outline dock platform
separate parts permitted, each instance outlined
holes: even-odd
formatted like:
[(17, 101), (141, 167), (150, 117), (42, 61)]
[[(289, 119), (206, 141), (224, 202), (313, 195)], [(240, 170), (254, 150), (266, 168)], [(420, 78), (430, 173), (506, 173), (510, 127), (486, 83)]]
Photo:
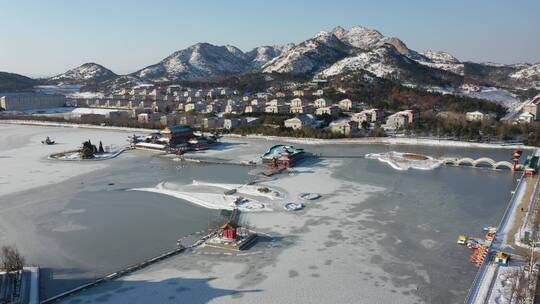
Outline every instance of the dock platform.
[(256, 240), (258, 236), (256, 233), (251, 233), (246, 237), (239, 241), (219, 242), (213, 242), (210, 240), (206, 241), (206, 246), (214, 248), (224, 249), (227, 250), (240, 251), (247, 248), (253, 244)]

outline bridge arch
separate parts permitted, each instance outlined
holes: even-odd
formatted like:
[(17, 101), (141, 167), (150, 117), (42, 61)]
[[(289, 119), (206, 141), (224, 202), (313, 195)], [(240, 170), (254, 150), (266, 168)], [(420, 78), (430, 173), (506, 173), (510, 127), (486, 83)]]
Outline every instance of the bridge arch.
[(511, 162), (507, 161), (500, 161), (498, 162), (488, 157), (483, 157), (476, 159), (466, 157), (461, 159), (455, 158), (449, 158), (443, 159), (442, 163), (446, 165), (461, 166), (465, 166), (479, 168), (491, 168), (495, 170), (514, 170), (514, 166)]
[(456, 164), (459, 166), (463, 166), (466, 165), (471, 166), (475, 166), (475, 160), (471, 158), (464, 158), (457, 160)]
[(448, 165), (452, 165), (457, 166), (457, 159), (449, 158), (443, 160), (443, 164)]
[(492, 159), (487, 157), (483, 157), (474, 161), (474, 167), (483, 167), (480, 165), (485, 164), (486, 164), (490, 167), (495, 168), (496, 162)]
[(495, 169), (505, 169), (512, 170), (514, 169), (514, 165), (511, 163), (507, 161), (499, 161), (501, 162), (497, 162), (493, 167)]

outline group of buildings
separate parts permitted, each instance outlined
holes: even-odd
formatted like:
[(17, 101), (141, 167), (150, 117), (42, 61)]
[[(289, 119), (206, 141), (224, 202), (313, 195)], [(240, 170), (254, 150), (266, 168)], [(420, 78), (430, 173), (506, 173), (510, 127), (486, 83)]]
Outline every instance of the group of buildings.
[(208, 149), (213, 144), (217, 143), (218, 137), (200, 134), (196, 134), (194, 129), (188, 125), (176, 125), (169, 127), (167, 127), (158, 132), (152, 133), (147, 136), (143, 137), (135, 135), (129, 138), (132, 147), (141, 149), (158, 150), (166, 150), (173, 153), (182, 154), (189, 151), (196, 151)]
[[(405, 129), (418, 123), (419, 115), (418, 111), (412, 110), (399, 111), (386, 116), (384, 110), (373, 108), (359, 111), (342, 116), (338, 119), (333, 121), (329, 124), (328, 129), (334, 133), (349, 135), (359, 132), (361, 130), (367, 131), (379, 126), (388, 132), (393, 132)], [(313, 128), (318, 128), (321, 124), (315, 115), (305, 114), (289, 119), (284, 122), (284, 126), (292, 129)]]
[[(519, 113), (513, 117), (512, 121), (515, 123), (531, 123), (534, 121), (540, 121), (540, 95), (539, 95), (523, 105)], [(481, 121), (490, 119), (495, 117), (489, 114), (478, 111), (471, 112), (466, 112), (466, 121)]]
[(540, 120), (540, 95), (538, 95), (528, 103), (523, 106), (521, 113), (518, 118), (519, 121), (529, 123), (535, 120)]
[[(181, 89), (177, 86), (170, 86), (166, 88), (160, 88), (148, 86), (142, 86), (129, 89), (123, 89), (107, 98), (91, 99), (77, 99), (69, 100), (68, 104), (75, 107), (81, 107), (115, 109), (119, 111), (124, 111), (126, 115), (142, 123), (164, 125), (184, 124), (209, 129), (233, 129), (243, 125), (258, 124), (257, 118), (249, 115), (258, 116), (263, 113), (270, 114), (279, 114), (296, 116), (285, 121), (284, 126), (296, 130), (306, 128), (319, 128), (323, 125), (321, 117), (330, 118), (331, 122), (326, 128), (333, 132), (348, 135), (353, 134), (361, 130), (368, 130), (381, 125), (386, 131), (396, 131), (416, 123), (418, 119), (418, 112), (413, 110), (400, 111), (386, 117), (384, 111), (380, 109), (367, 109), (367, 104), (347, 99), (343, 99), (336, 102), (324, 97), (324, 89), (313, 87), (282, 92), (264, 92), (241, 96), (238, 91), (222, 88), (216, 88), (204, 90)], [(204, 114), (203, 119), (199, 116), (190, 114)], [(109, 112), (108, 116), (121, 114)]]
[[(284, 126), (296, 130), (306, 128), (319, 128), (323, 126), (321, 117), (330, 118), (331, 122), (326, 128), (333, 132), (348, 135), (377, 126), (382, 126), (388, 130), (402, 129), (417, 122), (417, 112), (410, 110), (394, 113), (385, 119), (385, 112), (379, 109), (366, 109), (367, 104), (345, 99), (336, 102), (324, 97), (324, 90), (314, 86), (284, 91), (262, 92), (249, 95), (240, 95), (238, 91), (225, 88), (191, 89), (173, 85), (165, 87), (159, 87), (151, 85), (144, 85), (122, 90), (102, 98), (67, 98), (61, 95), (49, 95), (37, 93), (16, 93), (1, 95), (0, 106), (6, 111), (20, 111), (61, 107), (65, 106), (88, 109), (98, 109), (93, 111), (87, 111), (76, 116), (77, 120), (82, 123), (103, 123), (109, 120), (135, 120), (139, 123), (157, 126), (190, 125), (206, 129), (233, 129), (245, 125), (251, 125), (259, 123), (258, 117), (261, 113), (290, 115), (294, 117), (285, 121)], [(251, 113), (254, 117), (249, 117)]]
[[(113, 121), (131, 121), (156, 127), (174, 126), (180, 124), (206, 129), (233, 129), (246, 125), (253, 125), (261, 122), (257, 117), (263, 114), (275, 114), (290, 115), (290, 119), (285, 120), (284, 127), (296, 130), (310, 128), (317, 129), (324, 128), (334, 133), (349, 135), (380, 127), (390, 134), (405, 130), (417, 124), (419, 119), (419, 112), (414, 109), (409, 109), (393, 113), (389, 113), (381, 109), (370, 108), (364, 103), (348, 99), (336, 100), (328, 100), (325, 90), (319, 87), (319, 82), (299, 88), (295, 87), (280, 91), (276, 89), (250, 94), (241, 94), (236, 90), (225, 88), (198, 89), (186, 88), (176, 85), (165, 86), (145, 85), (121, 89), (110, 95), (99, 98), (67, 98), (61, 95), (49, 95), (37, 93), (20, 93), (0, 94), (0, 108), (9, 111), (20, 111), (61, 107), (65, 106), (89, 110), (80, 113), (76, 118), (80, 123), (104, 123), (108, 120)], [(540, 109), (540, 95), (522, 107), (522, 112), (515, 118), (516, 122), (531, 122), (539, 119)], [(492, 115), (477, 111), (465, 113), (465, 121), (480, 121), (492, 118)]]

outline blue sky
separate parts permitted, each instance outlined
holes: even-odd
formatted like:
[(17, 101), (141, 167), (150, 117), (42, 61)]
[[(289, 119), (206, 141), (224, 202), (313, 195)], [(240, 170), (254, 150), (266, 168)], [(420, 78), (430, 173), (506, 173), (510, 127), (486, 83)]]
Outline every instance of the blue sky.
[(348, 28), (357, 24), (376, 29), (386, 35), (400, 37), (410, 48), (420, 51), (427, 49), (447, 51), (462, 60), (503, 62), (540, 62), (540, 0), (510, 1), (506, 0), (398, 1), (338, 1), (291, 0), (267, 1), (244, 0), (228, 1), (207, 0), (201, 1), (178, 1), (156, 0), (152, 1), (100, 0), (87, 1), (61, 0), (30, 0), (22, 1), (0, 0), (0, 70), (35, 76), (45, 76), (57, 74), (86, 62), (97, 62), (119, 73), (129, 73), (157, 62), (173, 52), (198, 42), (209, 42), (215, 44), (231, 44), (245, 50), (261, 45), (299, 42), (312, 36), (320, 30), (329, 30), (338, 25)]

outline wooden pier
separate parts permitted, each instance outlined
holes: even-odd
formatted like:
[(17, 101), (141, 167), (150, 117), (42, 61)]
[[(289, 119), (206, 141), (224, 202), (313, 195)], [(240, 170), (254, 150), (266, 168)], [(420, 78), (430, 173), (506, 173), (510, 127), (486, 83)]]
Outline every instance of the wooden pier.
[(185, 162), (195, 163), (202, 164), (214, 164), (229, 165), (244, 166), (248, 166), (253, 167), (258, 165), (254, 163), (230, 162), (232, 161), (220, 160), (214, 160), (203, 158), (193, 158), (181, 156), (182, 157), (177, 157), (173, 158), (174, 161)]

